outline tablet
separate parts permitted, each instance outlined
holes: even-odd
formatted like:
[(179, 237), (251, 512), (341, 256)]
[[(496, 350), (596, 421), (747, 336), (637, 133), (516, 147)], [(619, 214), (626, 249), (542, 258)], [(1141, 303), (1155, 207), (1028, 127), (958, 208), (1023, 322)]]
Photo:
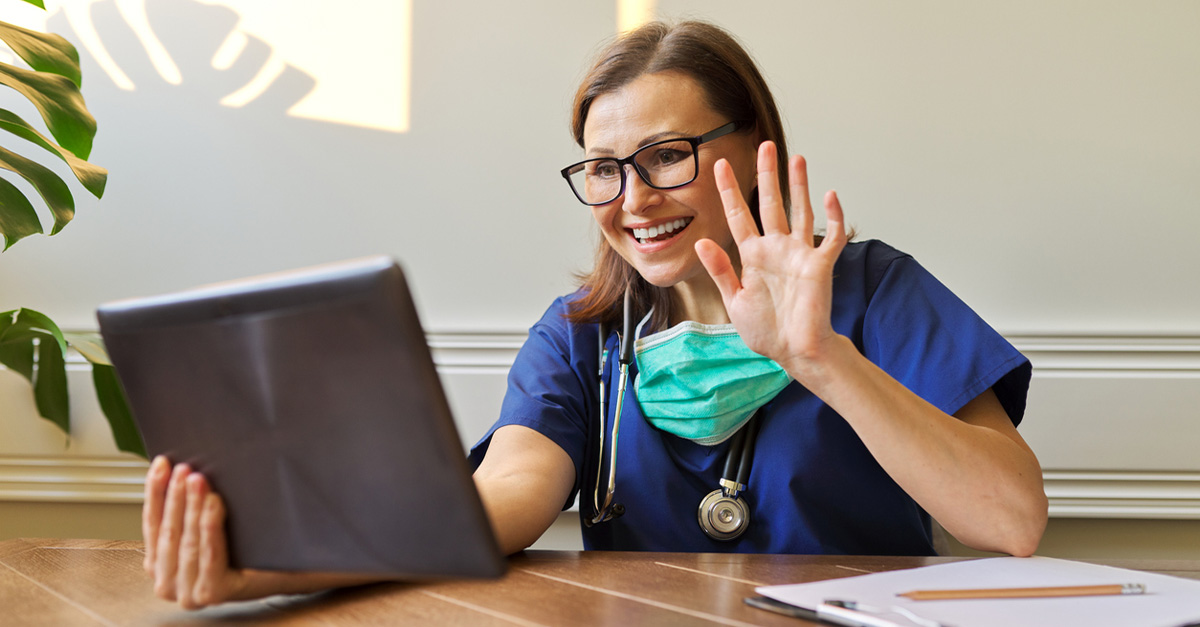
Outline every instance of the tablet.
[(470, 475), (470, 470), (402, 271), (390, 257), (373, 257), (209, 286), (173, 294), (106, 304), (97, 310), (101, 332), (149, 454), (187, 463), (202, 472), (226, 501), (230, 559), (233, 566), (278, 570), (368, 573), (404, 578), (495, 577), (506, 568)]

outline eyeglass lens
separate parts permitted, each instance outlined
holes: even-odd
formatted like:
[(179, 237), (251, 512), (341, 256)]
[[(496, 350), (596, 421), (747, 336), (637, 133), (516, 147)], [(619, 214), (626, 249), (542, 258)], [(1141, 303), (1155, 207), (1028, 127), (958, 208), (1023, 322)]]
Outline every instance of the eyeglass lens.
[[(668, 140), (643, 147), (630, 157), (643, 180), (652, 187), (664, 189), (685, 185), (697, 177), (698, 165), (694, 144), (686, 140)], [(620, 162), (614, 159), (598, 159), (584, 162), (568, 173), (571, 185), (578, 195), (588, 204), (606, 204), (621, 195), (626, 174)]]

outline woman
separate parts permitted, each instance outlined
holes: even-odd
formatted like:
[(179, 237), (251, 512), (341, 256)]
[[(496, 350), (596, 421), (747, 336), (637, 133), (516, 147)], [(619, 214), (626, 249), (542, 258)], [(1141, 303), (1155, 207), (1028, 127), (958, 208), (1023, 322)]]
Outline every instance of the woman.
[[(586, 547), (603, 549), (932, 554), (930, 515), (967, 546), (1023, 556), (1035, 551), (1048, 515), (1038, 462), (1017, 431), (1030, 375), (1029, 362), (909, 257), (879, 242), (847, 243), (842, 208), (834, 191), (824, 197), (828, 233), (815, 238), (804, 158), (787, 156), (775, 103), (750, 57), (726, 32), (708, 24), (690, 22), (671, 27), (652, 23), (618, 39), (603, 52), (575, 98), (573, 131), (587, 158), (562, 171), (579, 200), (590, 206), (602, 233), (596, 267), (579, 292), (557, 300), (535, 326), (515, 363), (499, 421), (471, 452), (478, 488), (503, 551), (517, 552), (534, 542), (578, 493)], [(357, 583), (347, 578), (228, 570), (225, 559), (222, 504), (200, 475), (160, 459), (150, 467), (145, 513), (146, 563), (159, 595), (191, 608), (224, 600)], [(639, 338), (631, 360), (610, 325)], [(749, 473), (722, 477), (731, 448), (734, 468), (745, 455)]]

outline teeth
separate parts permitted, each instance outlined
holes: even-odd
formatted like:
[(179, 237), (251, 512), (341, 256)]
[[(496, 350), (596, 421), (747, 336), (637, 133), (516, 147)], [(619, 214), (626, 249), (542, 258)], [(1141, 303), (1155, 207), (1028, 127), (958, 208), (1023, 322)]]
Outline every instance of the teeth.
[(690, 220), (684, 219), (678, 219), (671, 222), (645, 228), (636, 228), (632, 229), (635, 238), (642, 243), (666, 233), (673, 232), (687, 225)]

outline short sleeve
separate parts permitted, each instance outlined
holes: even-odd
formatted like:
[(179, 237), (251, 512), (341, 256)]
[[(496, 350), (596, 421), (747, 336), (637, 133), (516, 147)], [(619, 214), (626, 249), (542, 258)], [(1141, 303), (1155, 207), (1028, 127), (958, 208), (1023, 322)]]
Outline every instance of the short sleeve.
[[(469, 460), (474, 468), (481, 463), (495, 430), (506, 425), (521, 425), (535, 430), (552, 440), (569, 455), (575, 467), (575, 483), (564, 509), (573, 504), (582, 472), (583, 460), (587, 444), (587, 424), (597, 398), (595, 325), (573, 325), (565, 319), (566, 301), (560, 297), (531, 329), (508, 374), (507, 387), (498, 420), (469, 452)], [(591, 329), (591, 344), (581, 337), (587, 327)], [(590, 353), (582, 348), (592, 346)]]
[(1032, 368), (1029, 361), (962, 301), (911, 257), (902, 254), (890, 260), (869, 300), (863, 325), (863, 349), (866, 356), (915, 393), (950, 415), (989, 388), (993, 389), (1015, 426), (1023, 417)]

